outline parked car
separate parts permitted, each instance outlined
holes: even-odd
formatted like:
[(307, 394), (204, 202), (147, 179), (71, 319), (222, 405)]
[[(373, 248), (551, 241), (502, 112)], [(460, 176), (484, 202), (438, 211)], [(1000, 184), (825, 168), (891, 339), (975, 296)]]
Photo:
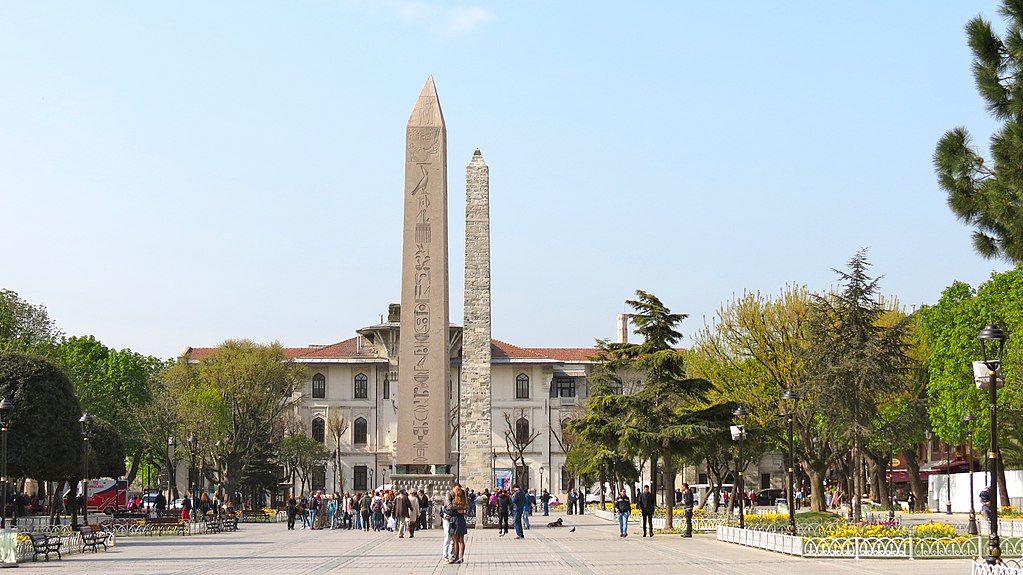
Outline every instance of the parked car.
[(757, 494), (756, 502), (758, 506), (775, 506), (776, 500), (785, 498), (785, 494), (784, 489), (778, 488), (770, 488), (766, 489), (761, 489)]
[(180, 498), (175, 500), (169, 505), (169, 509), (178, 510), (183, 509), (184, 499)]

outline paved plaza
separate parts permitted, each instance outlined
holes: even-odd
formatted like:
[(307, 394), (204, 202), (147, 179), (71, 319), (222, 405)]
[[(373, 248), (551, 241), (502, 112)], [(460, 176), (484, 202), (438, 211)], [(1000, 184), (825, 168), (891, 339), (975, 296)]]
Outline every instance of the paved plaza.
[[(465, 564), (445, 565), (439, 560), (442, 537), (439, 529), (418, 533), (414, 539), (397, 539), (394, 534), (354, 531), (287, 531), (284, 524), (241, 524), (239, 532), (211, 535), (119, 538), (117, 549), (106, 553), (65, 555), (65, 560), (23, 564), (21, 568), (88, 575), (145, 574), (150, 575), (193, 575), (233, 573), (256, 573), (318, 575), (352, 572), (400, 574), (544, 574), (572, 573), (595, 574), (766, 574), (789, 575), (830, 573), (835, 575), (921, 572), (935, 575), (970, 573), (970, 560), (830, 560), (804, 559), (717, 542), (712, 534), (699, 534), (688, 540), (669, 534), (646, 539), (633, 530), (628, 538), (618, 538), (616, 525), (594, 517), (563, 516), (568, 527), (553, 530), (542, 526), (527, 531), (525, 540), (515, 540), (514, 533), (500, 538), (496, 530), (469, 531)], [(535, 515), (534, 524), (540, 524), (544, 517)]]

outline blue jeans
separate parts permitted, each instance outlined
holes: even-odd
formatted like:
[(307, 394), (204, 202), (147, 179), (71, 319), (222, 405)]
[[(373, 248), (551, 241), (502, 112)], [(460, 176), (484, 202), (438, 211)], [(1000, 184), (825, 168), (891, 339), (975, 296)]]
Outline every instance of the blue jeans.
[(630, 514), (626, 513), (618, 513), (618, 519), (620, 531), (620, 534), (627, 534), (628, 521)]
[(522, 520), (523, 516), (523, 512), (520, 508), (514, 511), (514, 517), (513, 521), (514, 529), (516, 533), (517, 537), (524, 537), (523, 527)]
[(354, 511), (353, 510), (354, 529), (362, 529), (361, 517), (361, 513)]
[(550, 502), (546, 501), (543, 503), (543, 507), (544, 513), (543, 511), (544, 516), (548, 516), (549, 514), (549, 503)]
[(317, 510), (310, 509), (309, 512), (309, 528), (313, 528), (315, 524), (315, 519), (317, 514)]

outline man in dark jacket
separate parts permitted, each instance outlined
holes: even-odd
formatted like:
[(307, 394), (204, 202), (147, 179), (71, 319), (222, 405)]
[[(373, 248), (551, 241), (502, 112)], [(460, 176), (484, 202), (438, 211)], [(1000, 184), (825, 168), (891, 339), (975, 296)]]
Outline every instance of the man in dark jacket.
[(647, 537), (648, 526), (649, 524), (649, 535), (651, 538), (654, 534), (652, 520), (655, 509), (655, 499), (654, 495), (650, 490), (649, 485), (645, 486), (638, 498), (637, 504), (641, 513), (643, 532), (643, 537)]
[(526, 505), (526, 495), (516, 483), (513, 487), (512, 501), (514, 517), (513, 522), (517, 539), (523, 539), (524, 535), (522, 518)]
[(396, 497), (394, 502), (393, 515), (396, 520), (396, 525), (395, 530), (398, 534), (398, 538), (404, 538), (404, 533), (408, 526), (408, 521), (411, 515), (411, 503), (406, 491), (402, 490)]
[(687, 538), (692, 537), (692, 522), (694, 503), (694, 496), (692, 491), (689, 487), (688, 483), (682, 483), (682, 493), (683, 495), (682, 504), (686, 521), (686, 532), (681, 536)]
[(501, 490), (497, 496), (497, 509), (499, 536), (503, 536), (507, 534), (509, 530), (509, 515), (511, 508), (511, 499), (507, 491)]

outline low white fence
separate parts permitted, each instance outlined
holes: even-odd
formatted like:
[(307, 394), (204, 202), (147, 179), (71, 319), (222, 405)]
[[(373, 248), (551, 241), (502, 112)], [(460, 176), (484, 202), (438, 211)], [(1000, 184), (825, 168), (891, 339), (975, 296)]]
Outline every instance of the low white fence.
[[(698, 532), (713, 531), (720, 526), (727, 525), (735, 520), (730, 520), (726, 517), (693, 517), (693, 530)], [(597, 509), (592, 511), (593, 516), (610, 521), (618, 521), (615, 513), (611, 511)], [(652, 525), (654, 529), (665, 529), (666, 521), (664, 516), (652, 518)], [(673, 527), (677, 529), (685, 527), (685, 518), (676, 516), (673, 522)], [(641, 514), (637, 513), (631, 513), (629, 517), (629, 523), (641, 523)]]
[(735, 527), (720, 526), (716, 528), (717, 539), (721, 541), (768, 550), (792, 555), (803, 556), (803, 541), (802, 537), (773, 532), (742, 529)]
[(1007, 561), (1003, 564), (999, 565), (992, 565), (980, 560), (973, 562), (971, 570), (971, 575), (1023, 575), (1023, 569), (1021, 569), (1019, 563), (1015, 561)]

